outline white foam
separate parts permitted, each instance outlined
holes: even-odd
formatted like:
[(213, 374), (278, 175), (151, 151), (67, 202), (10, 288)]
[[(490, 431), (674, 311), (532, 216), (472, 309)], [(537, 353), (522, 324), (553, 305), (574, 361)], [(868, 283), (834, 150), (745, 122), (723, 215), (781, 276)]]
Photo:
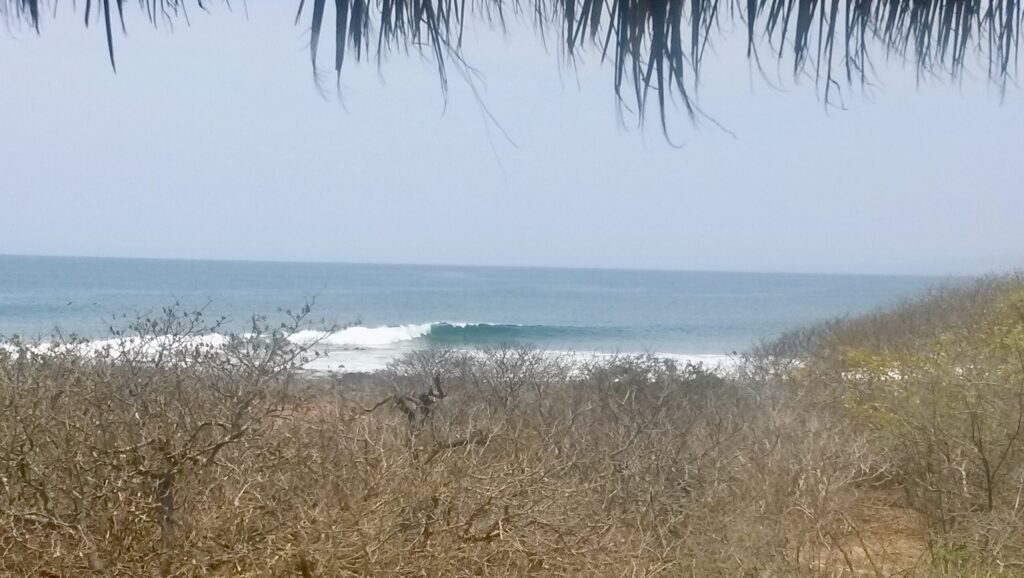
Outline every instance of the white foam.
[[(181, 336), (164, 335), (158, 336), (131, 336), (79, 342), (46, 342), (26, 345), (26, 350), (32, 353), (47, 354), (76, 354), (88, 357), (116, 357), (135, 352), (145, 356), (155, 356), (162, 352), (189, 350), (197, 350), (210, 351), (222, 348), (229, 342), (230, 338), (220, 334), (212, 333), (203, 335)], [(4, 343), (3, 347), (14, 354), (19, 349), (9, 343)]]
[(571, 361), (580, 362), (607, 361), (615, 358), (650, 355), (656, 358), (671, 360), (681, 365), (691, 364), (699, 365), (712, 370), (726, 370), (734, 368), (738, 365), (739, 361), (737, 357), (721, 354), (689, 354), (654, 352), (618, 352), (614, 353), (595, 351), (549, 351), (547, 355), (565, 357)]
[(736, 356), (720, 354), (687, 354), (655, 353), (656, 356), (673, 360), (681, 364), (687, 364), (702, 365), (706, 367), (724, 369), (734, 368), (739, 365), (740, 360)]
[(433, 323), (411, 324), (395, 326), (384, 326), (374, 327), (354, 326), (335, 332), (328, 332), (313, 330), (302, 330), (289, 337), (290, 342), (301, 345), (318, 345), (341, 348), (382, 347), (413, 340), (427, 335), (431, 330)]
[[(307, 347), (318, 353), (302, 369), (315, 373), (336, 372), (373, 372), (383, 370), (392, 362), (418, 346), (414, 341), (429, 334), (438, 323), (426, 323), (375, 327), (355, 326), (332, 332), (308, 329), (288, 336), (290, 342), (301, 347)], [(173, 351), (211, 353), (228, 345), (232, 337), (227, 335), (212, 333), (185, 337), (164, 335), (153, 337), (131, 336), (70, 343), (55, 342), (31, 344), (26, 346), (29, 352), (44, 354), (78, 354), (89, 357), (117, 358), (127, 355), (151, 358)], [(655, 357), (673, 360), (681, 364), (699, 364), (711, 369), (727, 370), (737, 366), (737, 359), (727, 355), (663, 353), (649, 353)], [(566, 359), (571, 363), (606, 360), (619, 356), (643, 355), (647, 352), (549, 351), (544, 355)], [(0, 340), (0, 347), (12, 353), (18, 353), (14, 345)], [(458, 322), (445, 322), (449, 327), (464, 327), (488, 324), (473, 324)], [(239, 335), (242, 340), (251, 335)], [(471, 347), (463, 351), (474, 351)]]
[(323, 352), (317, 357), (303, 365), (303, 369), (312, 373), (326, 373), (330, 372), (345, 373), (371, 373), (383, 370), (401, 354), (390, 349), (369, 349), (360, 351), (338, 350)]
[[(408, 346), (404, 348), (379, 348), (359, 350), (344, 350), (331, 349), (321, 350), (319, 356), (304, 365), (302, 369), (315, 373), (337, 372), (342, 373), (371, 373), (386, 369), (389, 364), (414, 348)], [(736, 367), (738, 359), (729, 355), (700, 354), (650, 353), (653, 357), (672, 360), (680, 364), (689, 364), (700, 365), (710, 370), (726, 371)], [(546, 357), (563, 359), (572, 364), (611, 360), (617, 357), (640, 355), (647, 355), (643, 352), (632, 352), (612, 353), (592, 351), (552, 351), (543, 351)], [(464, 349), (465, 352), (474, 353), (475, 349)]]

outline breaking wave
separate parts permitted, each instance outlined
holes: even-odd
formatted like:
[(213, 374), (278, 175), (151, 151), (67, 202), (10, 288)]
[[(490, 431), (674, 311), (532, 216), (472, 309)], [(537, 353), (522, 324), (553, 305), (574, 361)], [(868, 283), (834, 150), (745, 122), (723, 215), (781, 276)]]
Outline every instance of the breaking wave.
[(305, 330), (292, 336), (293, 343), (314, 344), (330, 348), (353, 349), (387, 347), (416, 340), (429, 344), (464, 345), (486, 345), (506, 342), (533, 341), (578, 337), (596, 336), (599, 330), (595, 328), (531, 325), (446, 322), (372, 327), (356, 326), (333, 332)]
[[(468, 350), (478, 347), (508, 343), (525, 343), (542, 347), (556, 346), (549, 353), (553, 355), (569, 355), (577, 360), (605, 358), (615, 354), (598, 351), (604, 343), (613, 342), (625, 332), (621, 328), (446, 322), (371, 327), (355, 326), (335, 331), (303, 330), (289, 336), (289, 340), (297, 345), (309, 346), (321, 353), (303, 367), (312, 371), (370, 372), (382, 369), (404, 352), (423, 346), (445, 345)], [(212, 351), (227, 346), (233, 337), (212, 333), (207, 335), (146, 337), (138, 336), (65, 343), (56, 342), (32, 344), (28, 350), (40, 353), (76, 353), (88, 356), (117, 357), (129, 351), (152, 356), (171, 350)], [(659, 357), (673, 359), (681, 363), (700, 363), (713, 366), (731, 365), (735, 360), (723, 355), (656, 353)], [(0, 349), (15, 353), (15, 346), (0, 339)], [(566, 349), (573, 345), (577, 346), (573, 352)], [(249, 335), (237, 336), (244, 339)]]

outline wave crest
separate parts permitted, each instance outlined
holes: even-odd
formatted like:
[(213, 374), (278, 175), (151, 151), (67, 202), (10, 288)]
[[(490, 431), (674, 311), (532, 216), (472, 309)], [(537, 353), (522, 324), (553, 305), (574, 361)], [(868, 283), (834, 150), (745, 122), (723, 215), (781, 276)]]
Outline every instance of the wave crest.
[(427, 323), (425, 324), (408, 324), (396, 326), (384, 326), (374, 327), (356, 326), (333, 332), (329, 332), (314, 330), (302, 330), (290, 336), (289, 340), (294, 343), (303, 345), (316, 344), (332, 347), (345, 348), (380, 347), (413, 340), (427, 335), (435, 324)]
[(331, 348), (352, 349), (385, 347), (419, 339), (432, 343), (455, 345), (480, 344), (494, 344), (499, 342), (551, 338), (568, 332), (571, 328), (544, 326), (530, 326), (507, 324), (446, 322), (371, 327), (356, 326), (333, 332), (310, 330), (299, 331), (289, 339), (294, 343), (306, 345), (314, 344)]

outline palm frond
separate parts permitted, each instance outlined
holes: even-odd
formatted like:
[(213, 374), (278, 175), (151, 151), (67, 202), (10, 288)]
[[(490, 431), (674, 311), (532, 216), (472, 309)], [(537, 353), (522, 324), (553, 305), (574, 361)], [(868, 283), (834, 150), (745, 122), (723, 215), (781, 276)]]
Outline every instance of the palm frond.
[[(873, 52), (914, 62), (918, 76), (938, 73), (957, 78), (973, 60), (1003, 90), (1017, 71), (1022, 19), (1020, 0), (334, 0), (335, 72), (340, 75), (349, 46), (358, 61), (370, 56), (371, 30), (376, 30), (375, 57), (380, 58), (393, 50), (424, 49), (435, 57), (442, 86), (447, 85), (446, 62), (461, 62), (463, 26), (473, 20), (504, 24), (507, 14), (532, 14), (538, 28), (555, 30), (569, 58), (590, 46), (613, 62), (614, 89), (621, 102), (631, 99), (642, 119), (652, 92), (664, 127), (668, 99), (678, 98), (692, 117), (696, 110), (692, 95), (697, 90), (705, 49), (720, 32), (721, 15), (745, 24), (748, 57), (760, 63), (758, 51), (767, 48), (778, 61), (789, 60), (794, 76), (811, 75), (823, 90), (827, 103), (839, 86), (867, 82)], [(111, 65), (115, 66), (113, 8), (124, 28), (124, 0), (85, 0), (85, 24), (102, 13)], [(310, 58), (315, 71), (327, 7), (326, 0), (298, 0), (297, 23), (306, 15), (311, 29)], [(38, 30), (42, 10), (57, 0), (0, 0), (0, 16), (26, 22)], [(153, 24), (185, 14), (186, 4), (193, 2), (204, 10), (211, 0), (139, 0), (139, 5)]]

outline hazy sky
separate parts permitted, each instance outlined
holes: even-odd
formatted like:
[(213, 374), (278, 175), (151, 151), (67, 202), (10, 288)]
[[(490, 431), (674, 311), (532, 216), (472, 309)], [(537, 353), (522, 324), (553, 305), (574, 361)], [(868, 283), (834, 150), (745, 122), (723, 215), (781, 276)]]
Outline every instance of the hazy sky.
[(846, 111), (826, 111), (809, 80), (796, 84), (783, 72), (784, 91), (774, 90), (746, 66), (742, 31), (706, 59), (700, 103), (736, 137), (711, 126), (694, 127), (679, 113), (672, 130), (684, 148), (669, 147), (653, 122), (645, 132), (618, 124), (610, 67), (593, 52), (569, 72), (528, 27), (504, 36), (479, 23), (470, 27), (466, 43), (467, 59), (483, 73), (482, 97), (515, 144), (488, 123), (465, 84), (454, 73), (446, 108), (431, 62), (416, 55), (391, 57), (384, 67), (349, 61), (343, 74), (343, 102), (315, 90), (308, 62), (306, 28), (292, 25), (294, 2), (249, 1), (249, 20), (241, 13), (192, 14), (192, 27), (153, 31), (130, 4), (129, 36), (117, 38), (119, 72), (110, 72), (101, 27), (86, 30), (63, 2), (59, 20), (44, 22), (42, 38), (26, 31), (0, 32), (0, 253), (410, 263), (482, 264), (779, 271), (972, 274), (1024, 266), (1024, 93), (1012, 88), (1002, 105), (996, 90), (981, 80), (916, 87), (911, 67), (882, 66), (882, 86), (868, 95), (849, 90)]

